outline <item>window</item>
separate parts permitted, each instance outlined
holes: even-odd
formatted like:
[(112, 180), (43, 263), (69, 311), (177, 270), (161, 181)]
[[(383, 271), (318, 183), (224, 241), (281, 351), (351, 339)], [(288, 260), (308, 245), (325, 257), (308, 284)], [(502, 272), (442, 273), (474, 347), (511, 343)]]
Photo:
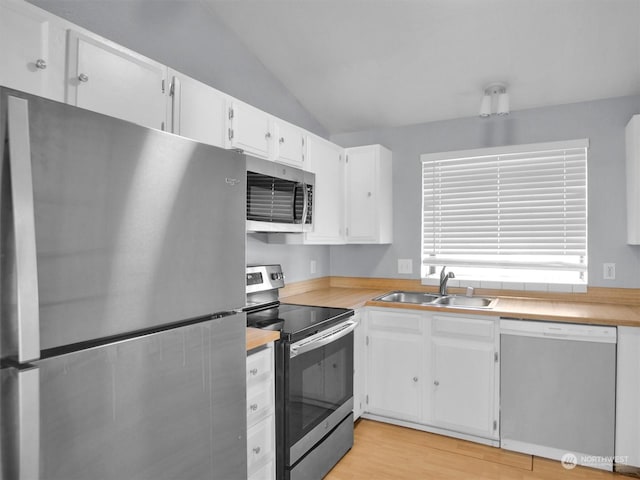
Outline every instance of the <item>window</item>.
[(587, 285), (587, 157), (588, 139), (571, 141), (524, 145), (422, 155), (423, 185), (422, 278), (437, 278), (436, 268), (445, 265), (455, 271), (457, 279), (478, 281), (576, 285)]

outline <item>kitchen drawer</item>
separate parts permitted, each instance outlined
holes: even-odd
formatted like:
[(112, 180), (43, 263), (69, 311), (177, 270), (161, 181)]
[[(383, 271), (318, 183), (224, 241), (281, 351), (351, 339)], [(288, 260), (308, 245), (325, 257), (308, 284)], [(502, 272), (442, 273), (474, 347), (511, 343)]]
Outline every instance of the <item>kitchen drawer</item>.
[(448, 336), (459, 338), (465, 337), (488, 342), (493, 342), (496, 334), (497, 320), (491, 317), (443, 315), (434, 315), (431, 323), (432, 327), (432, 334), (439, 337)]
[(424, 322), (424, 318), (423, 314), (418, 312), (401, 311), (389, 309), (382, 309), (380, 310), (372, 310), (369, 312), (368, 323), (370, 330), (389, 331), (396, 333), (404, 333), (422, 335), (422, 326)]
[(247, 374), (247, 388), (251, 388), (261, 381), (265, 381), (273, 376), (273, 349), (271, 345), (268, 348), (252, 353), (247, 356), (246, 370)]
[(264, 464), (273, 461), (275, 449), (274, 420), (274, 416), (270, 415), (248, 429), (247, 436), (247, 455), (248, 475), (251, 476), (261, 469)]
[(249, 475), (248, 480), (275, 480), (275, 462), (272, 460), (267, 463), (261, 467), (257, 467), (257, 470), (253, 473)]
[(255, 424), (260, 420), (268, 415), (273, 413), (274, 409), (274, 390), (273, 383), (269, 377), (265, 381), (261, 381), (251, 388), (247, 389), (247, 424), (249, 427)]

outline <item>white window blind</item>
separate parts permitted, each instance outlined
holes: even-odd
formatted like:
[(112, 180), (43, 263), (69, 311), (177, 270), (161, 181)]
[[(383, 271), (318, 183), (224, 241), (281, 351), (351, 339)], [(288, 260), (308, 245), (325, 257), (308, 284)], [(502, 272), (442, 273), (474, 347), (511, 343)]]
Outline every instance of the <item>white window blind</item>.
[(426, 267), (443, 265), (457, 266), (456, 276), (466, 268), (468, 278), (481, 274), (486, 281), (486, 272), (520, 281), (545, 281), (571, 283), (586, 283), (587, 253), (587, 140), (570, 141), (422, 155), (423, 173), (423, 263)]

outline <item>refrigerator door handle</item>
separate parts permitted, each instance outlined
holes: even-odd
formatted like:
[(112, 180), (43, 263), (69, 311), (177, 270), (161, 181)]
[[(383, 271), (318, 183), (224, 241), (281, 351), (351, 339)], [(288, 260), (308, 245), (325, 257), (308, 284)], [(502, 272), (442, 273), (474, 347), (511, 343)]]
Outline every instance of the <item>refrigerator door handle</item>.
[(3, 388), (8, 387), (5, 392), (3, 400), (5, 404), (2, 409), (7, 409), (15, 421), (10, 423), (7, 427), (9, 436), (12, 440), (12, 445), (7, 449), (3, 451), (5, 463), (5, 471), (9, 477), (18, 480), (31, 480), (40, 478), (40, 397), (39, 393), (40, 385), (39, 367), (31, 367), (20, 370), (14, 370), (10, 373), (4, 372), (11, 376), (9, 383), (5, 383)]
[(34, 206), (29, 127), (28, 101), (24, 99), (8, 95), (8, 126), (10, 169), (10, 177), (12, 186), (13, 218), (15, 238), (17, 314), (17, 346), (18, 362), (23, 363), (38, 359), (40, 354), (39, 309), (39, 299), (36, 252)]

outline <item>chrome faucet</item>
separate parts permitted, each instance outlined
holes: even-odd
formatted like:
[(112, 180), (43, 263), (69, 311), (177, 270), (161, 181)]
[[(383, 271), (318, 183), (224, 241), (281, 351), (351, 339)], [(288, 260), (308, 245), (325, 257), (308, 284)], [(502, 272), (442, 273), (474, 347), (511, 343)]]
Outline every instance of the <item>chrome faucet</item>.
[(455, 276), (453, 272), (445, 273), (446, 266), (443, 266), (442, 271), (441, 269), (440, 278), (439, 293), (442, 297), (447, 295), (447, 283), (450, 278), (455, 278)]

